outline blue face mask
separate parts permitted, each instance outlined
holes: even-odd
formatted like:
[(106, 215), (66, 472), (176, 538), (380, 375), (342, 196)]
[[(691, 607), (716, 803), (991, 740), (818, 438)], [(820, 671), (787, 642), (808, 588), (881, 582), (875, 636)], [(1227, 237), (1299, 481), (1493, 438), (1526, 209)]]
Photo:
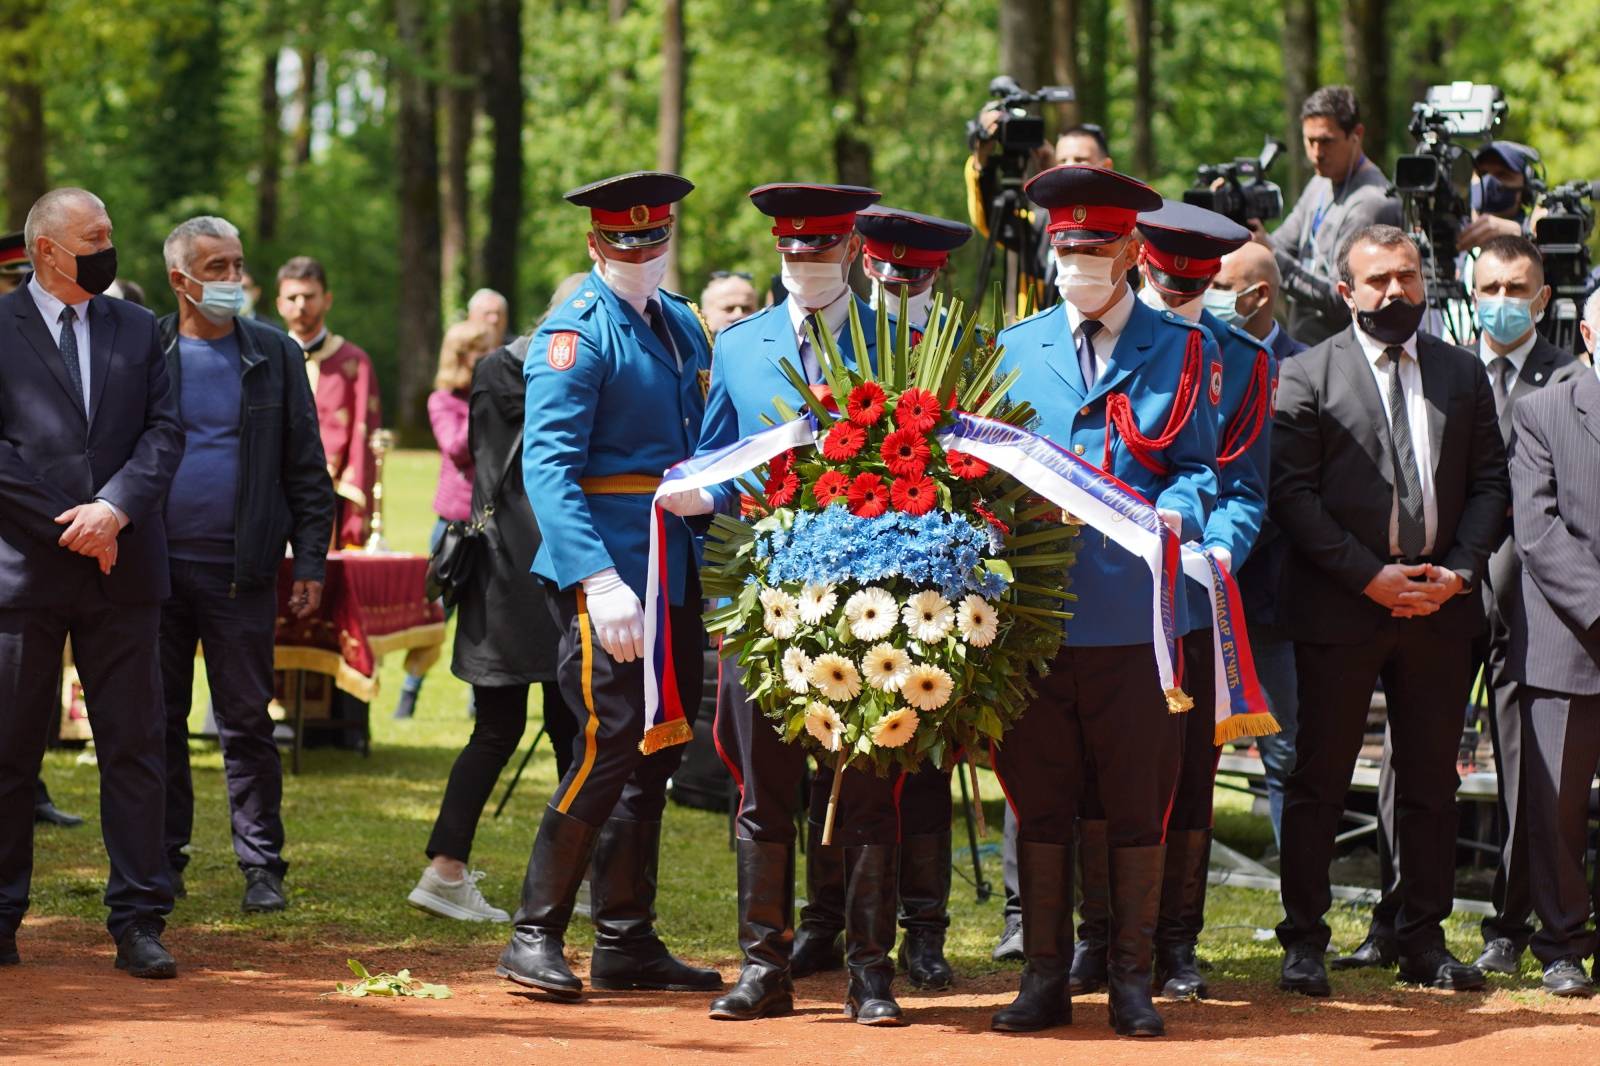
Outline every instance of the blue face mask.
[(199, 300), (184, 294), (202, 315), (215, 325), (221, 326), (235, 318), (244, 310), (247, 300), (242, 281), (202, 281), (184, 272), (184, 277), (201, 285), (203, 294)]
[(1237, 309), (1238, 292), (1209, 287), (1203, 295), (1204, 308), (1227, 325), (1242, 326), (1246, 320)]
[(1522, 338), (1533, 328), (1536, 321), (1531, 309), (1532, 300), (1509, 297), (1480, 297), (1477, 301), (1477, 314), (1482, 330), (1501, 345), (1508, 345)]

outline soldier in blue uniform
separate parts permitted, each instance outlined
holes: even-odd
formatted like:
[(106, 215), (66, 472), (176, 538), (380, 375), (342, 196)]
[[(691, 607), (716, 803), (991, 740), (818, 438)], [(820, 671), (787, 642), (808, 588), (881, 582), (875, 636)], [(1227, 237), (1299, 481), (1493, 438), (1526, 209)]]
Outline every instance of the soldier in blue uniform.
[[(949, 773), (927, 763), (918, 772), (906, 775), (900, 793), (899, 921), (904, 932), (898, 957), (914, 987), (939, 991), (953, 984), (953, 972), (943, 953), (951, 879), (952, 808)], [(864, 240), (863, 265), (874, 286), (874, 302), (885, 300), (892, 315), (899, 316), (902, 292), (906, 297), (904, 321), (918, 337), (930, 318), (935, 280), (953, 252), (969, 239), (973, 230), (965, 224), (914, 212), (875, 205), (857, 213), (855, 227)], [(820, 762), (812, 786), (806, 868), (807, 904), (801, 913), (790, 967), (795, 977), (837, 968), (844, 964), (837, 941), (844, 928), (845, 867), (839, 845), (821, 845), (820, 832), (832, 778), (832, 768)]]
[[(864, 325), (876, 319), (869, 306), (848, 290), (848, 271), (863, 242), (852, 232), (857, 212), (879, 199), (877, 191), (854, 186), (784, 183), (760, 186), (749, 194), (756, 207), (772, 218), (786, 300), (727, 327), (718, 335), (700, 449), (709, 452), (768, 427), (762, 416), (776, 419), (775, 397), (797, 405), (793, 387), (778, 368), (785, 359), (817, 384), (823, 380), (806, 332), (808, 322), (831, 333), (851, 366), (863, 358), (876, 366), (875, 326), (864, 329), (868, 351), (854, 352), (847, 318), (853, 302)], [(784, 743), (770, 721), (748, 699), (737, 664), (722, 664), (715, 731), (718, 749), (740, 789), (736, 836), (740, 944), (745, 960), (737, 985), (710, 1005), (712, 1019), (746, 1021), (792, 1009), (791, 953), (796, 809), (806, 760), (802, 747)], [(834, 834), (843, 851), (848, 888), (844, 904), (846, 960), (850, 973), (847, 1011), (865, 1025), (903, 1025), (892, 991), (898, 853), (894, 779), (847, 769)], [(738, 489), (730, 483), (709, 490), (690, 490), (664, 498), (663, 506), (683, 516), (739, 507)]]
[[(1151, 1000), (1152, 939), (1162, 877), (1166, 815), (1179, 774), (1182, 692), (1162, 692), (1151, 628), (1152, 579), (1143, 561), (1090, 531), (1080, 538), (1071, 579), (1075, 618), (1048, 676), (1037, 679), (1038, 696), (997, 748), (996, 766), (1017, 816), (1025, 967), (1017, 1000), (993, 1016), (994, 1029), (1032, 1031), (1071, 1022), (1068, 966), (1072, 956), (1071, 843), (1080, 790), (1090, 766), (1096, 774), (1108, 848), (1110, 1021), (1121, 1035), (1162, 1036), (1165, 1027)], [(1004, 330), (997, 340), (1007, 350), (1000, 373), (1022, 370), (1012, 393), (1037, 407), (1041, 433), (1114, 476), (1148, 500), (1181, 540), (1200, 539), (1217, 493), (1215, 411), (1200, 370), (1218, 361), (1216, 343), (1198, 326), (1140, 303), (1125, 279), (1138, 251), (1132, 236), (1138, 212), (1161, 207), (1161, 198), (1144, 183), (1110, 170), (1069, 164), (1041, 172), (1024, 187), (1031, 200), (1047, 210), (1062, 303)], [(1178, 634), (1187, 626), (1186, 599), (1179, 595), (1173, 604)]]
[[(588, 251), (597, 266), (567, 302), (547, 318), (533, 339), (525, 364), (526, 396), (523, 472), (528, 497), (543, 536), (532, 569), (551, 586), (550, 604), (561, 634), (557, 670), (564, 698), (581, 718), (572, 764), (549, 800), (530, 857), (512, 939), (500, 957), (498, 974), (563, 999), (577, 999), (583, 986), (563, 959), (563, 940), (580, 882), (592, 863), (591, 912), (597, 932), (589, 979), (599, 989), (714, 990), (722, 985), (717, 971), (689, 967), (671, 956), (652, 927), (665, 785), (681, 757), (681, 747), (646, 758), (641, 752), (644, 688), (643, 610), (652, 496), (665, 470), (693, 453), (699, 438), (710, 342), (692, 303), (660, 288), (673, 222), (672, 207), (694, 187), (677, 175), (645, 171), (612, 178), (571, 191), (566, 199), (591, 211)], [(680, 702), (691, 719), (698, 703), (705, 643), (693, 535), (683, 519), (666, 519), (669, 634)]]

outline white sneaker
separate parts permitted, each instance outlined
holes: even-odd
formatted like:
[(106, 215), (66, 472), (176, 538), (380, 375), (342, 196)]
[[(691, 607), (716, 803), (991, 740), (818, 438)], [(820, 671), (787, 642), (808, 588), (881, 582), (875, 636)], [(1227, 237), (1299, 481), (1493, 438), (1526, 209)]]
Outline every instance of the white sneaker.
[(424, 871), (420, 879), (406, 899), (410, 904), (436, 916), (467, 921), (510, 922), (510, 914), (489, 904), (478, 888), (478, 883), (486, 874), (482, 871), (469, 871), (461, 880), (453, 882), (442, 879), (430, 865)]

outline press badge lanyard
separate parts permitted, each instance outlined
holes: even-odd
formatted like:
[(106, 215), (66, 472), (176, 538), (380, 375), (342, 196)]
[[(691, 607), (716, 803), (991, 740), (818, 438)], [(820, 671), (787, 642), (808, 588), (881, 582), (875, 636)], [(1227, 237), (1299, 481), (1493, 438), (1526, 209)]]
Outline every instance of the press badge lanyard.
[[(1327, 211), (1335, 197), (1330, 182), (1330, 188), (1315, 211), (1309, 229), (1309, 236), (1301, 238), (1300, 257), (1303, 264), (1315, 258), (1315, 240), (1325, 217)], [(1347, 187), (1349, 179), (1368, 162), (1363, 151), (1348, 172), (1343, 187)]]

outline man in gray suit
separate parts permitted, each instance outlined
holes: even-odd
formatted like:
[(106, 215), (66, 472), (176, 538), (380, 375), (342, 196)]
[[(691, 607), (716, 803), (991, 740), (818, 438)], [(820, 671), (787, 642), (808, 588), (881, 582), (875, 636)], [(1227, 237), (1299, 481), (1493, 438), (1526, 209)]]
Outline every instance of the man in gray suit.
[(1542, 927), (1532, 940), (1532, 951), (1544, 966), (1544, 987), (1557, 995), (1588, 996), (1593, 988), (1580, 960), (1595, 950), (1595, 932), (1589, 925), (1591, 899), (1584, 871), (1590, 785), (1600, 759), (1600, 379), (1587, 370), (1520, 403), (1514, 411), (1515, 441), (1511, 465), (1515, 520), (1522, 563), (1522, 614), (1512, 627), (1511, 666), (1522, 686), (1520, 701), (1528, 745), (1523, 757), (1533, 903)]

